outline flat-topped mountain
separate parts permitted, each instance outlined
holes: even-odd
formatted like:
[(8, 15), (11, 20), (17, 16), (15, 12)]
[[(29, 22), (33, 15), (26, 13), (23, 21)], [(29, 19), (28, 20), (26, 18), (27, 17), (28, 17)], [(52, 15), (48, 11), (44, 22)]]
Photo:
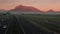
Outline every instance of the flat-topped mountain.
[(11, 11), (17, 11), (28, 12), (42, 12), (36, 8), (30, 6), (26, 6), (20, 5), (18, 6), (17, 6)]

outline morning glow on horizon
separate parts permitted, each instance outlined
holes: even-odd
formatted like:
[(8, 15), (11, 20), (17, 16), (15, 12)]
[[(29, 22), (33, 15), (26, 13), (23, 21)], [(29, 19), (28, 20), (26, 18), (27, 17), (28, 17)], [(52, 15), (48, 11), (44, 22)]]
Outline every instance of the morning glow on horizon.
[(41, 10), (47, 10), (51, 9), (60, 11), (60, 0), (0, 0), (0, 9), (6, 9), (7, 10), (12, 9), (16, 6), (21, 5), (30, 6), (35, 7)]

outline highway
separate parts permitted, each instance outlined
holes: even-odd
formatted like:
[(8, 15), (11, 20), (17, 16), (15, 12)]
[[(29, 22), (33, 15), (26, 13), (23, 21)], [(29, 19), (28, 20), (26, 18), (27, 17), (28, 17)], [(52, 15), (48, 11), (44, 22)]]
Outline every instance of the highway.
[(0, 19), (0, 34), (5, 34), (5, 33), (9, 26), (11, 20), (10, 19), (8, 15), (7, 17)]
[(12, 16), (11, 20), (12, 18), (11, 23), (6, 33), (4, 34), (46, 34), (44, 33), (49, 34), (54, 34), (48, 30), (48, 31), (42, 28), (35, 25), (31, 23), (21, 16), (20, 17), (16, 15)]
[[(0, 28), (0, 34), (59, 34), (59, 33), (55, 33), (52, 31), (40, 25), (34, 24), (28, 21), (26, 18), (24, 18), (23, 16), (19, 16), (15, 14), (14, 15), (9, 15), (9, 19), (4, 20), (5, 22), (2, 23), (5, 23), (7, 25), (7, 28), (5, 28), (3, 29), (3, 28)], [(43, 21), (41, 20), (41, 22), (49, 22), (46, 20)], [(6, 23), (5, 22), (6, 22)]]
[(19, 23), (14, 15), (12, 15), (11, 18), (11, 23), (6, 33), (4, 34), (24, 34), (24, 32), (22, 31), (20, 26)]
[[(55, 31), (45, 28), (47, 27), (44, 27), (38, 24), (34, 24), (29, 21), (24, 17), (23, 16), (19, 16), (15, 15), (18, 21), (19, 22), (22, 29), (25, 33), (26, 34), (59, 34), (60, 29), (59, 31), (58, 29), (57, 32), (55, 29)], [(50, 25), (55, 25), (59, 27), (58, 25), (54, 24), (54, 22), (50, 21), (46, 20), (48, 21), (44, 20), (41, 20), (41, 22), (49, 24)], [(47, 23), (47, 22), (48, 22), (49, 23)]]
[[(24, 18), (25, 17), (19, 16), (21, 17), (17, 16), (16, 17), (18, 21), (19, 22), (20, 22), (20, 25), (22, 29), (25, 33), (26, 34), (53, 34), (51, 31), (46, 29), (47, 30), (43, 29), (45, 28), (39, 27), (31, 23)], [(21, 21), (19, 21), (19, 20), (20, 20)]]

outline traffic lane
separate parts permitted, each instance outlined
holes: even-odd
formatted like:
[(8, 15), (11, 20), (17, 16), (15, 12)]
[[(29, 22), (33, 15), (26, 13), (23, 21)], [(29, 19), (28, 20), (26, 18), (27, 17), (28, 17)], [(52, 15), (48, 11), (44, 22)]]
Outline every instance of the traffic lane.
[(5, 34), (5, 30), (7, 29), (0, 29), (0, 34)]
[(0, 34), (5, 34), (6, 31), (9, 26), (7, 25), (9, 25), (11, 20), (9, 19), (11, 18), (7, 18), (3, 19), (0, 19), (0, 25), (1, 23), (0, 28)]
[(5, 34), (6, 31), (9, 26), (5, 25), (3, 25), (0, 29), (0, 34)]
[(48, 31), (46, 31), (41, 28), (36, 26), (29, 22), (25, 19), (24, 18), (20, 18), (20, 23), (24, 30), (26, 34), (46, 34), (44, 33), (49, 34)]

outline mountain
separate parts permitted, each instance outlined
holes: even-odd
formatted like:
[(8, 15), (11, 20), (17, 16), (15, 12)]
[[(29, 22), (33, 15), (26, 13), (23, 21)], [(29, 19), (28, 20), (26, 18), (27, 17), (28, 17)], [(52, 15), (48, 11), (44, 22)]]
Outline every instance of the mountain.
[(20, 6), (16, 6), (12, 11), (16, 11), (27, 12), (42, 12), (36, 8), (28, 6), (18, 5)]
[(46, 12), (55, 12), (55, 11), (51, 9)]

